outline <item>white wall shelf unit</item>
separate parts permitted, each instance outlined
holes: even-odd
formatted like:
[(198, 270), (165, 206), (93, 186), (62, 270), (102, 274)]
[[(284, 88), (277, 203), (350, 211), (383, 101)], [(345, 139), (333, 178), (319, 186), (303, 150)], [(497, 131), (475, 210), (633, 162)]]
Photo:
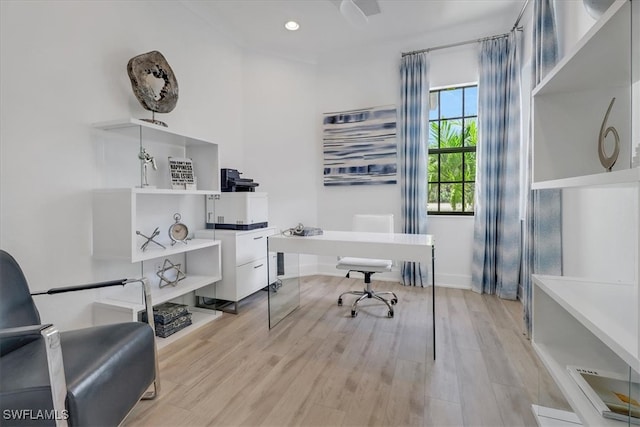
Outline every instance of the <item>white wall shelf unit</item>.
[[(549, 73), (533, 91), (533, 127), (534, 137), (533, 162), (533, 182), (536, 188), (544, 188), (539, 182), (548, 181), (552, 187), (557, 187), (555, 180), (598, 174), (605, 171), (600, 163), (598, 155), (598, 141), (601, 125), (612, 97), (616, 99), (606, 126), (614, 126), (620, 134), (620, 153), (613, 170), (630, 169), (632, 153), (631, 132), (631, 93), (630, 86), (632, 79), (630, 51), (631, 53), (631, 2), (627, 0), (616, 0), (597, 22), (574, 47)], [(605, 141), (606, 153), (613, 152), (611, 133)]]
[[(217, 144), (136, 119), (126, 119), (93, 124), (98, 131), (96, 138), (103, 165), (105, 183), (116, 186), (96, 189), (93, 193), (93, 255), (96, 259), (116, 265), (139, 264), (141, 275), (149, 279), (152, 293), (151, 298), (154, 306), (169, 301), (187, 304), (192, 315), (192, 325), (167, 338), (157, 338), (158, 345), (163, 346), (219, 317), (222, 312), (194, 307), (196, 290), (221, 280), (221, 244), (219, 240), (193, 238), (193, 231), (205, 225), (205, 196), (220, 193), (218, 149)], [(129, 289), (110, 289), (102, 292), (99, 300), (94, 303), (94, 323), (98, 324), (136, 320), (144, 309), (141, 295)], [(168, 157), (188, 157), (193, 159), (194, 174), (197, 178), (197, 190), (171, 189)], [(160, 286), (160, 280), (155, 273), (164, 265), (164, 259), (179, 265), (186, 277), (175, 285)], [(180, 221), (190, 229), (190, 235), (186, 242), (172, 242), (168, 232), (177, 212), (181, 215)], [(158, 170), (147, 170), (150, 186), (143, 186), (143, 169), (138, 154), (142, 147), (156, 158)], [(151, 236), (157, 227), (159, 234), (153, 239), (165, 247), (150, 243), (142, 250), (146, 239), (138, 233)]]
[[(93, 199), (93, 256), (100, 259), (116, 259), (127, 260), (133, 263), (187, 252), (219, 244), (209, 239), (190, 239), (186, 244), (181, 242), (172, 245), (168, 233), (169, 226), (174, 222), (173, 213), (179, 213), (184, 210), (191, 210), (193, 202), (177, 196), (194, 196), (201, 200), (205, 199), (196, 193), (173, 190), (154, 192), (142, 191), (138, 188), (125, 188), (123, 189), (104, 189), (94, 190)], [(155, 240), (163, 244), (165, 249), (151, 243), (144, 252), (140, 247), (146, 239), (136, 234), (136, 230), (149, 237), (157, 225), (161, 233)], [(204, 223), (204, 214), (200, 212), (192, 212), (193, 215), (184, 214), (181, 221), (191, 228), (190, 223), (200, 226)]]
[[(586, 329), (606, 345), (616, 356), (635, 369), (640, 370), (637, 299), (637, 290), (635, 284), (629, 283), (606, 283), (579, 278), (559, 276), (534, 275), (534, 280), (538, 289), (543, 292), (564, 310), (570, 314)], [(574, 364), (581, 365), (582, 363), (574, 357)]]
[[(94, 302), (94, 322), (97, 324), (102, 324), (129, 321), (138, 321), (138, 313), (144, 309), (144, 305), (134, 304), (127, 304), (123, 302), (106, 299)], [(188, 310), (191, 314), (192, 325), (165, 338), (156, 337), (157, 348), (162, 348), (170, 344), (201, 327), (219, 318), (222, 314), (222, 312), (190, 306)]]
[[(203, 138), (194, 137), (170, 128), (160, 126), (141, 120), (131, 118), (104, 122), (94, 123), (93, 127), (98, 130), (105, 131), (102, 135), (104, 140), (106, 162), (114, 164), (124, 176), (112, 177), (118, 183), (125, 179), (127, 183), (107, 186), (114, 187), (142, 186), (140, 161), (137, 156), (142, 147), (156, 159), (158, 170), (154, 171), (148, 170), (149, 184), (157, 188), (153, 189), (146, 188), (142, 190), (150, 193), (171, 190), (168, 156), (190, 158), (193, 163), (194, 174), (197, 179), (197, 194), (218, 194), (220, 190), (220, 181), (218, 144), (214, 143)], [(114, 148), (109, 150), (111, 144)]]
[(625, 169), (609, 172), (605, 172), (581, 176), (537, 182), (532, 184), (533, 189), (553, 189), (571, 188), (593, 186), (621, 184), (640, 182), (640, 168), (636, 168)]
[[(533, 189), (561, 189), (563, 193), (563, 258), (564, 276), (533, 275), (533, 328), (532, 345), (582, 423), (588, 426), (618, 426), (627, 424), (605, 418), (597, 411), (567, 371), (567, 366), (572, 365), (636, 376), (640, 375), (640, 292), (638, 282), (640, 274), (640, 169), (632, 161), (638, 141), (639, 100), (633, 89), (638, 85), (640, 62), (637, 45), (632, 47), (632, 34), (638, 34), (640, 1), (616, 0), (574, 47), (533, 91), (533, 147), (534, 158), (532, 184)], [(598, 158), (598, 137), (604, 116), (613, 96), (616, 100), (606, 126), (614, 126), (620, 134), (620, 155), (612, 172), (605, 172)], [(608, 140), (606, 152), (611, 153), (613, 148)], [(618, 261), (614, 268), (610, 265), (612, 260)]]

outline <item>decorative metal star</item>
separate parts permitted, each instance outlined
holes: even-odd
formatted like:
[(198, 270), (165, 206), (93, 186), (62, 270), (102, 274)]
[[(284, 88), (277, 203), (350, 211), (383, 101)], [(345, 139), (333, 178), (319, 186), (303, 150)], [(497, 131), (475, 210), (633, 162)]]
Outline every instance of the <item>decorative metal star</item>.
[(178, 282), (186, 278), (186, 274), (181, 270), (181, 263), (176, 264), (172, 263), (169, 259), (165, 259), (163, 265), (162, 269), (159, 269), (155, 274), (160, 278), (159, 285), (160, 288), (171, 285), (172, 286), (176, 286)]

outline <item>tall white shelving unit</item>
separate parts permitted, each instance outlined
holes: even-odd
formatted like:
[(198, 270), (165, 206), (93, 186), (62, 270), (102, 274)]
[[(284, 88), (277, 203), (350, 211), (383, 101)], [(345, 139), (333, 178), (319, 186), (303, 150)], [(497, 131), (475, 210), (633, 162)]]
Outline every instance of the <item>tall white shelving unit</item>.
[[(139, 264), (141, 274), (150, 280), (153, 304), (157, 305), (167, 301), (178, 300), (189, 305), (193, 324), (168, 338), (157, 338), (158, 346), (162, 347), (220, 316), (222, 312), (194, 307), (195, 299), (194, 291), (221, 280), (221, 253), (219, 240), (190, 238), (186, 243), (177, 242), (172, 245), (167, 231), (174, 222), (174, 213), (182, 215), (181, 222), (189, 227), (190, 234), (205, 226), (205, 195), (220, 194), (218, 144), (136, 119), (125, 119), (94, 124), (96, 139), (101, 150), (99, 157), (104, 160), (104, 188), (95, 189), (93, 196), (93, 257), (110, 263)], [(125, 288), (105, 291), (94, 305), (94, 322), (97, 324), (136, 320), (144, 307), (140, 294)], [(168, 157), (192, 158), (197, 190), (171, 189)], [(180, 266), (187, 276), (175, 285), (161, 286), (156, 273), (166, 259)], [(143, 186), (144, 180), (142, 165), (137, 156), (142, 147), (156, 159), (157, 170), (148, 169), (147, 173), (149, 186)], [(156, 227), (161, 233), (154, 239), (165, 246), (165, 249), (151, 242), (144, 251), (141, 247), (146, 240), (135, 232), (150, 236)]]
[[(616, 0), (613, 4), (565, 57), (533, 91), (534, 154), (533, 189), (562, 188), (565, 205), (563, 224), (564, 276), (533, 275), (533, 346), (583, 425), (618, 426), (626, 424), (601, 417), (567, 371), (568, 364), (635, 375), (640, 374), (640, 293), (638, 284), (640, 275), (640, 173), (636, 158), (640, 143), (639, 54), (640, 37), (639, 0)], [(606, 126), (614, 126), (620, 134), (620, 154), (612, 172), (605, 172), (598, 159), (597, 144), (601, 124), (612, 97), (616, 100)]]

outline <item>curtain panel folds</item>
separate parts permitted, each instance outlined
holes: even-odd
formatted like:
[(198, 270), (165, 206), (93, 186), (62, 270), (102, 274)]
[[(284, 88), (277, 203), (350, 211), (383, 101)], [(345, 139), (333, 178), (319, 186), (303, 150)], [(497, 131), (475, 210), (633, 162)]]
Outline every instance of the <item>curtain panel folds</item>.
[[(560, 190), (531, 190), (532, 162), (533, 153), (532, 146), (532, 134), (530, 125), (529, 132), (529, 145), (527, 149), (527, 171), (525, 217), (522, 268), (522, 274), (524, 317), (525, 332), (530, 336), (532, 324), (531, 314), (532, 310), (532, 284), (531, 273), (542, 274), (562, 275), (562, 203)], [(552, 0), (535, 0), (534, 7), (534, 23), (532, 45), (532, 85), (535, 87), (553, 67), (557, 63), (558, 47)]]
[[(427, 220), (427, 158), (429, 103), (429, 64), (427, 52), (403, 56), (401, 63), (401, 103), (399, 115), (400, 171), (402, 222), (402, 232), (410, 234), (426, 234)], [(427, 266), (412, 262), (403, 262), (401, 270), (403, 284), (407, 286), (424, 286), (428, 272)]]
[(472, 290), (481, 293), (497, 294), (501, 298), (516, 299), (519, 280), (521, 253), (521, 240), (519, 206), (520, 190), (520, 146), (521, 142), (520, 127), (520, 61), (519, 46), (521, 34), (515, 30), (507, 36), (482, 42), (480, 51), (479, 64), (480, 76), (478, 88), (479, 141), (477, 149), (476, 205), (474, 220), (474, 234), (472, 272)]

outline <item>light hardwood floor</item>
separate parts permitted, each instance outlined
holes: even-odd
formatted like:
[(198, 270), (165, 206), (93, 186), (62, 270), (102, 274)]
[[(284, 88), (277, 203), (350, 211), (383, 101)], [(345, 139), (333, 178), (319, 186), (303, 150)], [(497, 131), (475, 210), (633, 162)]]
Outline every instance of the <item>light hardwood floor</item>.
[(244, 301), (239, 315), (228, 314), (160, 351), (161, 395), (154, 400), (140, 402), (125, 422), (125, 426), (386, 426), (536, 426), (531, 410), (531, 403), (567, 407), (522, 332), (522, 304), (464, 290), (436, 288), (437, 361), (432, 357), (431, 288), (404, 287), (392, 282), (373, 281), (374, 290), (394, 290), (399, 298), (394, 318), (387, 318), (385, 305), (368, 300), (354, 319), (350, 315), (350, 297), (345, 299), (345, 306), (337, 307), (337, 296), (345, 290), (362, 288), (362, 280), (322, 276), (301, 278), (301, 307), (270, 331), (267, 326), (267, 293), (262, 291)]

